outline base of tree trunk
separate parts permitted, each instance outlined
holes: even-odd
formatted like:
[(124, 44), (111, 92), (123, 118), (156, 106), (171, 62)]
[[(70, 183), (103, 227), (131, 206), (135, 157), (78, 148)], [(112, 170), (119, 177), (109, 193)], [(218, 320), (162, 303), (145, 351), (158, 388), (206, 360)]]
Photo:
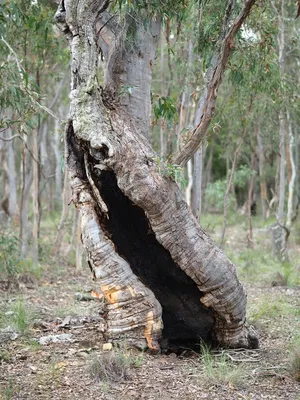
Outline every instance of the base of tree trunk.
[(156, 240), (144, 211), (139, 207), (133, 204), (122, 192), (117, 185), (117, 181), (114, 172), (102, 171), (98, 179), (100, 183), (100, 193), (108, 208), (108, 218), (102, 227), (108, 234), (115, 245), (117, 253), (127, 261), (135, 275), (139, 278), (142, 283), (152, 291), (162, 307), (162, 314), (163, 326), (162, 339), (165, 346), (167, 340), (171, 343), (180, 345), (187, 344), (194, 347), (199, 345), (201, 339), (207, 342), (211, 342), (214, 319), (211, 311), (206, 308), (199, 300), (204, 295), (199, 290), (196, 284), (183, 270), (178, 267), (171, 257), (169, 252)]
[(272, 239), (272, 250), (273, 256), (277, 258), (280, 262), (288, 261), (287, 246), (287, 239), (289, 235), (289, 231), (288, 230), (285, 226), (278, 224), (280, 223), (276, 223), (272, 225), (271, 224), (270, 228)]

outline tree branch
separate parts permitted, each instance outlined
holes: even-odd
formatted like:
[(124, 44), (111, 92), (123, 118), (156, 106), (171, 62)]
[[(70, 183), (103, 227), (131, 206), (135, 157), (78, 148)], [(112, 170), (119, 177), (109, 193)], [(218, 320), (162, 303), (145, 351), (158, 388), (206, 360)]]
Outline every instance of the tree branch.
[(16, 138), (18, 138), (22, 140), (24, 139), (20, 136), (22, 135), (16, 134), (8, 138), (0, 137), (0, 141), (1, 140), (6, 142), (14, 140)]
[[(246, 0), (241, 12), (232, 23), (231, 27), (227, 26), (226, 30), (223, 24), (222, 30), (226, 32), (224, 37), (221, 36), (216, 46), (216, 49), (211, 59), (210, 67), (208, 69), (205, 76), (207, 83), (199, 103), (203, 104), (201, 118), (198, 124), (190, 134), (190, 138), (180, 151), (178, 151), (172, 158), (172, 163), (177, 165), (184, 166), (197, 150), (200, 146), (206, 134), (212, 118), (215, 113), (215, 105), (217, 97), (217, 91), (222, 81), (230, 53), (233, 39), (250, 12), (256, 0)], [(231, 4), (232, 5), (229, 0), (224, 19), (229, 26), (230, 20), (229, 16), (232, 14)]]
[(20, 88), (27, 94), (29, 98), (32, 102), (34, 104), (44, 111), (46, 112), (54, 118), (58, 120), (60, 119), (48, 108), (37, 101), (33, 96), (31, 92), (27, 88), (23, 74), (25, 71), (21, 63), (18, 58), (17, 54), (16, 53), (7, 41), (6, 41), (2, 35), (1, 40), (6, 46), (12, 54), (14, 57), (16, 62), (20, 77)]

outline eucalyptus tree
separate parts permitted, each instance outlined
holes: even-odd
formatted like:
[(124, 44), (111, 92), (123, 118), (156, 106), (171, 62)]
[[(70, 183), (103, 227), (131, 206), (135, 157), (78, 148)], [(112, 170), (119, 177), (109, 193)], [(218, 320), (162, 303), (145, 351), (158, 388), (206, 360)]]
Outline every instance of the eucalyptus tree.
[[(38, 242), (41, 213), (41, 191), (40, 180), (45, 177), (45, 186), (49, 178), (45, 174), (51, 162), (51, 156), (45, 166), (42, 161), (41, 150), (50, 151), (51, 147), (44, 144), (50, 130), (45, 116), (50, 114), (51, 118), (55, 116), (51, 110), (57, 102), (57, 93), (53, 93), (53, 88), (62, 86), (56, 82), (61, 80), (58, 69), (66, 59), (57, 28), (53, 26), (53, 11), (47, 3), (24, 0), (11, 0), (0, 3), (0, 28), (1, 72), (0, 107), (1, 113), (0, 128), (8, 147), (8, 162), (10, 166), (7, 173), (10, 187), (8, 192), (9, 212), (13, 216), (19, 208), (20, 212), (19, 219), (21, 252), (22, 257), (33, 256), (34, 262), (38, 263)], [(29, 214), (30, 192), (32, 192), (33, 204), (33, 218), (30, 222)], [(45, 99), (46, 95), (53, 97), (53, 101), (48, 103), (48, 109), (45, 105)], [(29, 255), (29, 242), (32, 242), (32, 251)], [(21, 172), (19, 181), (19, 174), (14, 173), (18, 167)], [(21, 194), (17, 200), (17, 192)], [(20, 185), (20, 191), (15, 190)]]
[(234, 266), (198, 224), (188, 208), (174, 179), (179, 164), (183, 166), (198, 148), (213, 115), (217, 94), (226, 66), (235, 35), (248, 15), (255, 1), (249, 0), (237, 5), (235, 1), (219, 4), (219, 32), (208, 64), (199, 121), (182, 149), (174, 154), (172, 163), (161, 162), (150, 145), (149, 134), (151, 111), (151, 75), (161, 27), (161, 18), (166, 15), (170, 18), (185, 12), (185, 2), (161, 1), (147, 2), (141, 1), (112, 3), (108, 1), (69, 0), (60, 2), (55, 19), (69, 40), (71, 52), (71, 101), (65, 137), (67, 166), (70, 174), (74, 205), (80, 210), (82, 238), (92, 272), (98, 280), (107, 301), (104, 334), (110, 340), (125, 339), (137, 346), (158, 349), (162, 337), (171, 341), (198, 342), (200, 338), (231, 347), (256, 347), (258, 343), (256, 334), (246, 321), (246, 297), (243, 287), (237, 278)]

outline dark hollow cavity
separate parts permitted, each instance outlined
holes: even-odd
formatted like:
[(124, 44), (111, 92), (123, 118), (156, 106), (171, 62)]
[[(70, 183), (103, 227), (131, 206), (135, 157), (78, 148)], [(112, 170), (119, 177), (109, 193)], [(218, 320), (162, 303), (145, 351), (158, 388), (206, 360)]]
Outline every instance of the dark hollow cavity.
[(110, 171), (102, 171), (100, 175), (94, 177), (94, 181), (98, 183), (100, 193), (108, 208), (109, 219), (105, 221), (104, 229), (109, 233), (119, 255), (126, 259), (130, 265), (134, 273), (155, 295), (162, 307), (163, 312), (162, 316), (164, 325), (162, 347), (178, 347), (182, 346), (197, 349), (200, 344), (200, 340), (210, 343), (214, 320), (209, 310), (200, 302), (200, 298), (203, 294), (199, 290), (196, 284), (173, 260), (170, 254), (157, 240), (151, 229), (147, 218), (143, 210), (131, 202), (122, 192), (119, 188), (114, 173)]

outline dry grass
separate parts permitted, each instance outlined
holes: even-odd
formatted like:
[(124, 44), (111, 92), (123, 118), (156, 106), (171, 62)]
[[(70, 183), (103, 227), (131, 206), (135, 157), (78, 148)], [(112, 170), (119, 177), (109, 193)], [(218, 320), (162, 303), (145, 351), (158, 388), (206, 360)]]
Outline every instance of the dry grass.
[(243, 365), (236, 365), (228, 360), (227, 354), (222, 354), (218, 356), (212, 355), (210, 351), (205, 345), (201, 345), (201, 359), (204, 373), (202, 377), (208, 384), (212, 384), (216, 386), (223, 386), (236, 387), (240, 385), (245, 377)]
[(142, 355), (137, 356), (133, 355), (128, 349), (120, 350), (116, 350), (102, 352), (100, 356), (93, 356), (89, 366), (89, 372), (92, 377), (103, 382), (119, 382), (124, 381), (129, 379), (131, 375), (130, 374), (131, 367), (137, 367), (141, 365), (142, 361)]
[(290, 360), (289, 371), (291, 376), (298, 382), (300, 382), (300, 337), (298, 337), (293, 344), (291, 348), (290, 356)]

